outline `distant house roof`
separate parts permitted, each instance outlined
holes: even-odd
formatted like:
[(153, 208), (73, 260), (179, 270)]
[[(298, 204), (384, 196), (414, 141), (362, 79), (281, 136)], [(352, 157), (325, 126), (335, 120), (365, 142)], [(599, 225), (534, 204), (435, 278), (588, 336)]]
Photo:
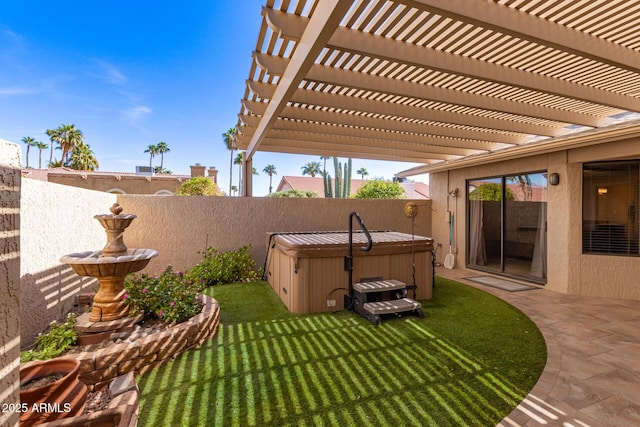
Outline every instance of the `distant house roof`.
[[(292, 189), (303, 190), (311, 190), (317, 193), (320, 198), (324, 197), (324, 186), (323, 179), (319, 177), (295, 176), (283, 176), (281, 179), (276, 191), (283, 191)], [(429, 186), (421, 182), (412, 182), (408, 181), (402, 183), (409, 199), (429, 199)], [(351, 179), (351, 194), (355, 194), (362, 185), (371, 180)]]
[[(117, 176), (124, 177), (141, 177), (138, 179), (145, 179), (146, 175), (139, 175), (133, 172), (122, 172), (100, 171), (83, 171), (72, 169), (65, 167), (56, 167), (58, 168), (44, 169), (36, 169), (28, 168), (21, 171), (23, 177), (33, 179), (47, 181), (49, 175), (72, 175), (98, 177), (113, 177)], [(164, 178), (177, 179), (175, 178), (188, 179), (192, 177), (189, 175), (161, 174), (154, 174), (153, 178)]]

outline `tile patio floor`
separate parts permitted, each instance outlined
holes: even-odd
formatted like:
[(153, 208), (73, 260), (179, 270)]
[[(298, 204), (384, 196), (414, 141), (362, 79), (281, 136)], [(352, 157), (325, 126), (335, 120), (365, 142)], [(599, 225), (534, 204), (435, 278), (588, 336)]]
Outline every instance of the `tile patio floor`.
[(480, 272), (462, 269), (448, 270), (437, 266), (436, 275), (453, 279), (493, 294), (521, 310), (534, 321), (544, 336), (548, 351), (547, 364), (538, 382), (526, 398), (499, 426), (561, 426), (568, 427), (625, 426), (640, 426), (640, 302), (634, 301), (565, 295), (545, 289), (516, 292), (509, 292), (468, 281), (465, 277), (478, 276)]

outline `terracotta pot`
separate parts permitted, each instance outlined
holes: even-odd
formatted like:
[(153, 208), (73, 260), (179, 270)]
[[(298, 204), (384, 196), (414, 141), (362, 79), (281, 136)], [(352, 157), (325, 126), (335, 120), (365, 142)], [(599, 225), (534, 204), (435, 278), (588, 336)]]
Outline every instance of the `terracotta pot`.
[(78, 379), (80, 364), (79, 360), (68, 358), (58, 358), (49, 360), (33, 362), (26, 365), (20, 369), (20, 382), (21, 386), (33, 380), (61, 373), (63, 377), (51, 383), (27, 390), (20, 391), (20, 401), (25, 407), (26, 411), (21, 413), (20, 420), (20, 426), (28, 426), (79, 415), (84, 411), (87, 395), (87, 386)]

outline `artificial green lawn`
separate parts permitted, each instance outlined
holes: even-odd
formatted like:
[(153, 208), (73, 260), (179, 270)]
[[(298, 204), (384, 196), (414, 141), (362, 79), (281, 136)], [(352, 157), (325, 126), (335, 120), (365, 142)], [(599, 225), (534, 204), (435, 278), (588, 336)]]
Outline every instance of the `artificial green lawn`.
[(294, 315), (289, 313), (265, 281), (208, 288), (207, 293), (217, 299), (221, 306), (221, 323), (217, 336), (198, 349), (185, 353), (172, 362), (138, 378), (141, 393), (139, 426), (287, 426), (412, 426), (494, 426), (515, 408), (537, 381), (545, 365), (546, 347), (539, 331), (531, 321), (518, 310), (489, 294), (459, 283), (438, 278), (432, 300), (423, 302), (425, 318), (404, 317), (387, 320), (377, 327), (351, 312), (344, 311), (332, 314)]

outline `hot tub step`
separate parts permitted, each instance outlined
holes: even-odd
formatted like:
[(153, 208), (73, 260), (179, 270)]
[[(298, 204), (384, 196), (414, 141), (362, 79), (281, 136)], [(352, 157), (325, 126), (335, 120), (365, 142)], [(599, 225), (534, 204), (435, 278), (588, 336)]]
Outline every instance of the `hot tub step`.
[(367, 303), (363, 304), (363, 309), (369, 313), (378, 315), (398, 313), (420, 309), (421, 309), (421, 303), (408, 298), (402, 298), (402, 299), (374, 302)]
[(384, 280), (365, 282), (357, 283), (353, 285), (354, 291), (364, 294), (364, 293), (381, 292), (388, 291), (406, 289), (406, 284), (398, 280), (391, 279), (389, 280)]

